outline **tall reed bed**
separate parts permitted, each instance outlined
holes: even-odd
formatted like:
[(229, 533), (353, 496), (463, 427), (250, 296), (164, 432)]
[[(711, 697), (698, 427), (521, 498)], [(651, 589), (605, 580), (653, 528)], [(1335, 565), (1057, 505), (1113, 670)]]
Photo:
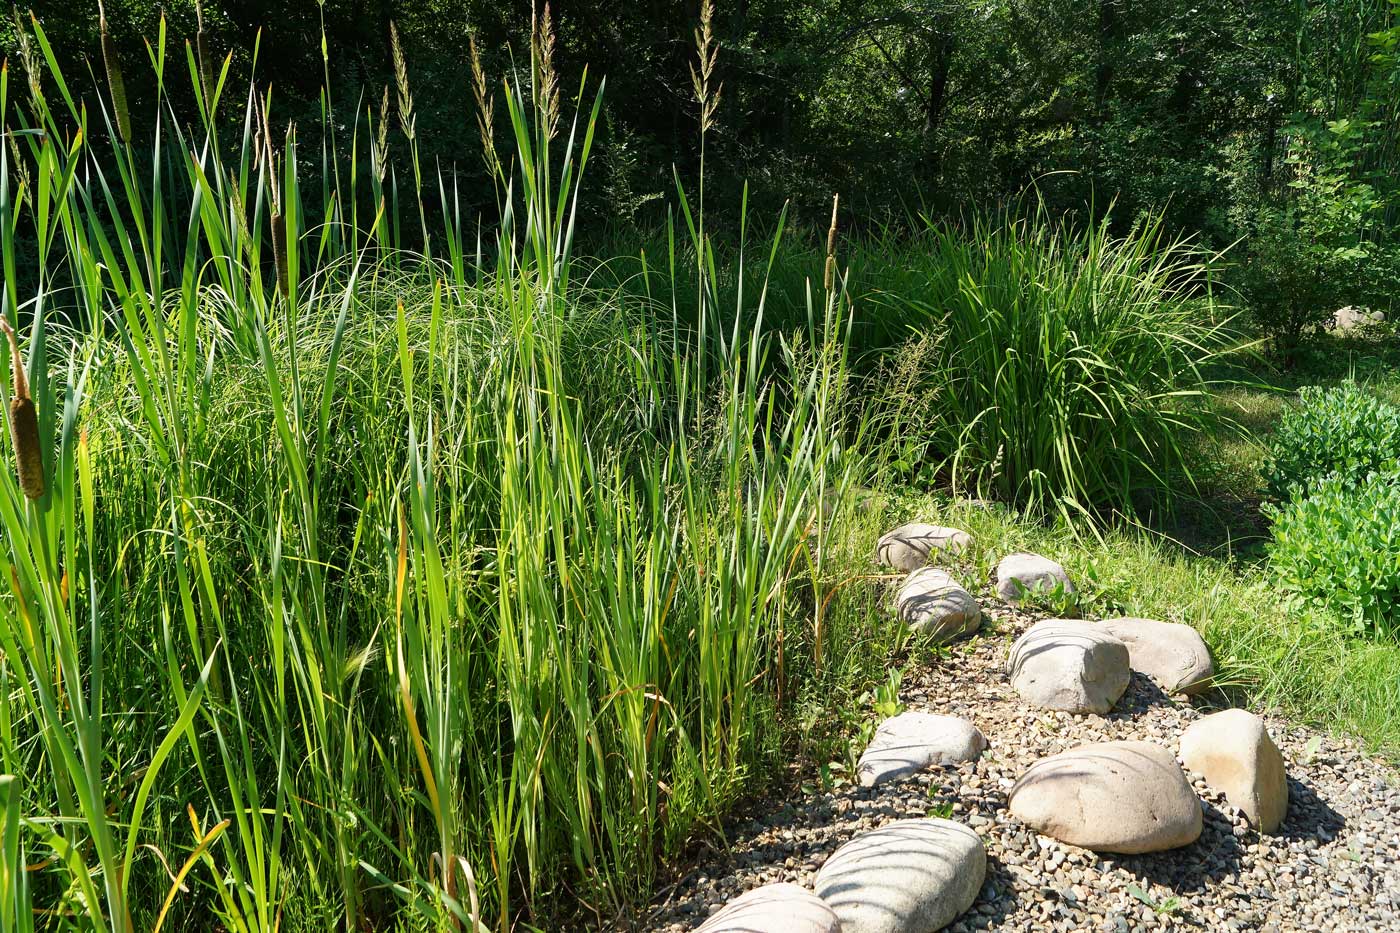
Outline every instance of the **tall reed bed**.
[[(0, 471), (0, 772), (0, 928), (313, 930), (557, 928), (560, 904), (606, 919), (648, 892), (659, 855), (701, 824), (712, 825), (772, 753), (779, 709), (803, 684), (832, 674), (822, 646), (863, 625), (864, 613), (833, 623), (838, 568), (861, 423), (846, 418), (848, 305), (837, 269), (808, 295), (808, 326), (785, 336), (765, 329), (762, 280), (722, 308), (702, 208), (677, 189), (684, 224), (664, 263), (646, 273), (653, 297), (676, 285), (676, 266), (692, 263), (708, 278), (696, 327), (658, 317), (620, 293), (584, 290), (570, 277), (577, 194), (590, 152), (603, 88), (586, 81), (567, 96), (553, 67), (553, 33), (545, 10), (526, 67), (495, 85), (476, 66), (475, 97), (501, 205), (494, 236), (471, 243), (450, 174), (427, 177), (417, 162), (409, 59), (394, 40), (398, 95), (354, 119), (350, 158), (337, 162), (327, 103), (320, 192), (303, 190), (298, 168), (315, 156), (306, 129), (280, 123), (272, 90), (232, 87), (228, 66), (186, 43), (184, 60), (199, 114), (179, 113), (161, 91), (151, 150), (132, 148), (122, 93), (76, 92), (36, 22), (34, 92), (16, 96), (0, 75), (0, 247), (4, 265), (3, 318), (19, 335), (5, 361), (25, 378), (37, 422), (37, 453), (18, 420), (8, 456), (41, 467), (42, 490), (9, 468)], [(410, 150), (413, 192), (400, 197), (385, 143), (394, 119)], [(160, 87), (176, 82), (181, 49), (162, 31), (150, 44)], [(37, 243), (37, 288), (20, 294), (15, 259), (22, 239)], [(412, 198), (426, 256), (401, 249), (399, 205)], [(713, 71), (712, 37), (703, 39), (701, 82)]]

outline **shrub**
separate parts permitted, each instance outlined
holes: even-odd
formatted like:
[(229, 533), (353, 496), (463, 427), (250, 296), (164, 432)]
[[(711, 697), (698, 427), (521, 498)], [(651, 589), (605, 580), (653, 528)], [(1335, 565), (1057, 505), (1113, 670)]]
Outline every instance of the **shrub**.
[(1272, 440), (1270, 456), (1263, 469), (1270, 496), (1276, 500), (1307, 497), (1322, 478), (1336, 473), (1343, 485), (1357, 485), (1371, 473), (1391, 469), (1400, 454), (1400, 409), (1368, 394), (1353, 382), (1332, 388), (1306, 387), (1300, 391), (1300, 405), (1284, 411)]
[(1273, 541), (1269, 547), (1272, 569), (1281, 583), (1293, 593), (1350, 617), (1355, 634), (1371, 633), (1392, 636), (1400, 632), (1400, 474), (1373, 472), (1356, 484), (1344, 474), (1334, 473), (1318, 481), (1309, 495), (1295, 500), (1282, 507), (1265, 505), (1273, 523)]
[(1024, 218), (980, 219), (966, 229), (932, 225), (902, 256), (897, 276), (872, 268), (871, 281), (896, 277), (883, 287), (899, 324), (912, 329), (944, 328), (936, 361), (928, 376), (937, 394), (936, 415), (925, 428), (927, 460), (950, 482), (1035, 511), (1070, 503), (1089, 509), (1131, 511), (1146, 498), (1165, 498), (1185, 476), (1187, 440), (1207, 426), (1212, 413), (1200, 402), (1208, 383), (1202, 367), (1235, 347), (1229, 322), (1212, 303), (1204, 257), (1188, 243), (1166, 239), (1157, 223), (1138, 225), (1122, 237), (1112, 235), (1106, 220), (1081, 229), (1050, 220), (1041, 209)]

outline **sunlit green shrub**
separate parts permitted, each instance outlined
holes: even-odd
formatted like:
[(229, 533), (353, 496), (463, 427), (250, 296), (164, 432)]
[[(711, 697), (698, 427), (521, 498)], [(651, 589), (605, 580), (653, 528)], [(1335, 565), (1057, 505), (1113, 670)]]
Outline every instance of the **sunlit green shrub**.
[(1272, 567), (1279, 581), (1293, 593), (1350, 617), (1355, 633), (1392, 636), (1400, 632), (1400, 474), (1374, 472), (1357, 482), (1343, 473), (1334, 473), (1316, 482), (1310, 494), (1282, 506), (1265, 506), (1273, 522), (1273, 541), (1269, 548)]
[(1353, 383), (1332, 388), (1306, 387), (1300, 393), (1301, 405), (1284, 411), (1272, 440), (1270, 456), (1263, 469), (1270, 496), (1277, 500), (1306, 497), (1323, 478), (1335, 474), (1343, 485), (1357, 485), (1371, 473), (1392, 468), (1400, 457), (1400, 409), (1372, 396)]

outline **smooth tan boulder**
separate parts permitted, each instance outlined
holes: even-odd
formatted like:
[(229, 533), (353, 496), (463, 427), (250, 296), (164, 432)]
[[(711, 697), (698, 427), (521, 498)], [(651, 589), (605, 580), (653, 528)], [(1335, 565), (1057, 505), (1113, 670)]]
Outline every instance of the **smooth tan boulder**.
[(903, 524), (884, 535), (877, 542), (876, 554), (878, 562), (899, 571), (911, 572), (925, 566), (936, 553), (943, 552), (959, 554), (969, 549), (973, 543), (970, 535), (958, 529), (919, 522)]
[(694, 933), (841, 933), (841, 922), (827, 903), (803, 887), (790, 883), (772, 883), (749, 891), (733, 899), (699, 927)]
[(1126, 690), (1131, 677), (1128, 648), (1122, 642), (1098, 625), (1074, 620), (1051, 619), (1040, 622), (1028, 629), (1011, 647), (1005, 667), (1013, 687), (1023, 699), (1035, 707), (1077, 713), (1107, 713)]
[(1141, 740), (1086, 744), (1035, 763), (1010, 790), (1009, 804), (1012, 815), (1035, 831), (1069, 844), (1100, 852), (1134, 854), (1161, 851), (1191, 844), (1202, 833), (1202, 806), (1169, 749)]
[(1242, 812), (1252, 826), (1264, 833), (1272, 833), (1280, 827), (1287, 813), (1289, 793), (1284, 759), (1259, 716), (1243, 709), (1230, 709), (1199, 719), (1185, 730), (1180, 741), (1180, 755), (1187, 768), (1201, 775), (1210, 787), (1224, 794), (1229, 803)]
[(857, 776), (862, 785), (869, 786), (910, 776), (927, 768), (976, 759), (987, 746), (986, 739), (973, 723), (963, 718), (933, 714), (920, 711), (908, 711), (882, 721), (861, 757), (857, 767)]
[(1031, 552), (1018, 552), (1005, 557), (999, 562), (996, 573), (997, 592), (1003, 600), (1013, 605), (1054, 592), (1058, 589), (1066, 595), (1073, 595), (1076, 589), (1063, 567), (1057, 562)]
[(982, 613), (978, 601), (947, 572), (932, 567), (924, 567), (912, 572), (901, 585), (896, 596), (896, 605), (899, 618), (914, 631), (931, 634), (941, 643), (978, 630), (982, 622)]
[(1209, 650), (1199, 633), (1189, 625), (1139, 618), (1124, 617), (1105, 620), (1101, 626), (1124, 643), (1128, 649), (1131, 668), (1151, 678), (1167, 693), (1189, 695), (1201, 692), (1209, 687), (1214, 670)]
[(898, 820), (854, 838), (836, 850), (820, 869), (814, 881), (814, 890), (840, 918), (842, 933), (931, 933), (942, 928), (970, 907), (980, 892), (986, 873), (986, 853), (979, 835), (968, 827), (948, 820), (927, 818)]

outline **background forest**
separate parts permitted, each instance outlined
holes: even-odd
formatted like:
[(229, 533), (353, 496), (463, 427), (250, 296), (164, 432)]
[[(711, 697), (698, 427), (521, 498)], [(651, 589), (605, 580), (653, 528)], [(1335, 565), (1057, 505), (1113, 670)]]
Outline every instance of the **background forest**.
[[(1222, 3), (1024, 0), (821, 0), (809, 3), (738, 0), (717, 8), (712, 29), (725, 54), (717, 74), (724, 98), (707, 145), (713, 206), (734, 211), (746, 181), (758, 216), (771, 216), (787, 200), (810, 229), (823, 228), (830, 195), (841, 192), (857, 228), (904, 224), (918, 210), (949, 218), (1016, 199), (1033, 183), (1053, 213), (1112, 214), (1120, 230), (1147, 211), (1161, 211), (1171, 234), (1190, 234), (1213, 251), (1230, 247), (1231, 280), (1284, 351), (1342, 305), (1389, 306), (1399, 268), (1400, 28), (1395, 0), (1228, 0)], [(275, 88), (283, 114), (310, 130), (320, 125), (322, 84), (328, 82), (342, 131), (354, 110), (381, 109), (380, 91), (395, 85), (388, 24), (396, 22), (421, 106), (416, 118), (421, 164), (453, 172), (467, 214), (494, 211), (492, 181), (481, 161), (469, 89), (469, 40), (474, 38), (490, 75), (511, 67), (511, 49), (527, 49), (532, 6), (488, 0), (271, 2), (212, 0), (201, 10), (204, 48), (220, 56), (232, 49), (235, 86), (246, 80), (257, 48), (259, 78)], [(594, 178), (583, 219), (594, 228), (658, 224), (676, 171), (694, 173), (693, 3), (564, 0), (553, 5), (562, 73), (607, 77)], [(110, 0), (110, 37), (124, 56), (139, 62), (163, 12), (171, 37), (193, 37), (201, 30), (193, 0)], [(101, 61), (95, 4), (63, 0), (34, 7), (66, 67), (78, 75)], [(154, 83), (145, 68), (132, 68), (127, 87), (136, 121), (151, 114)], [(13, 58), (17, 36), (9, 23), (0, 42)]]

